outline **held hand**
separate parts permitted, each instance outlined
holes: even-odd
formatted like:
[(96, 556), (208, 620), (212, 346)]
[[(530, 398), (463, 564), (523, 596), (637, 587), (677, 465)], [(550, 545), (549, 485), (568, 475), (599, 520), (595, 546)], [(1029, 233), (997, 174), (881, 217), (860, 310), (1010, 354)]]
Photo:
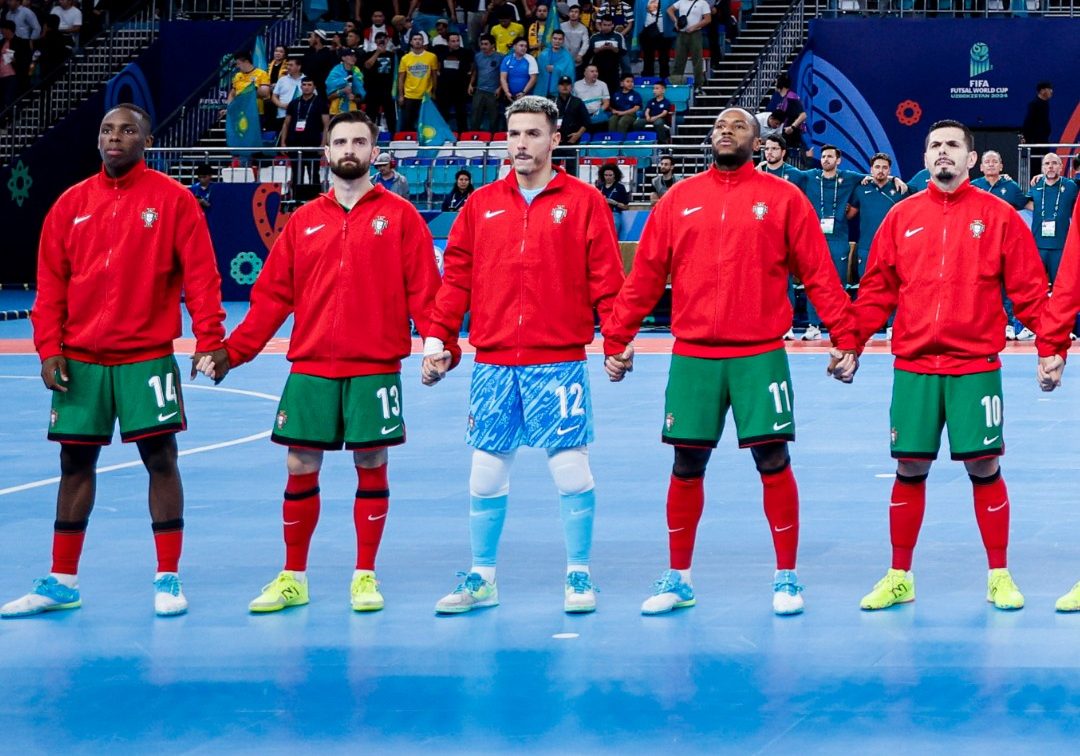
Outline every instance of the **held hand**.
[(624, 378), (626, 373), (633, 371), (633, 359), (634, 351), (632, 346), (628, 346), (621, 355), (610, 355), (605, 359), (604, 368), (612, 382), (619, 382)]
[(1054, 355), (1047, 357), (1040, 357), (1038, 361), (1037, 370), (1037, 381), (1042, 391), (1047, 392), (1053, 391), (1056, 387), (1060, 386), (1062, 375), (1065, 365), (1064, 359), (1058, 355)]
[(197, 352), (191, 356), (192, 364), (190, 378), (194, 380), (197, 373), (201, 373), (214, 381), (215, 385), (221, 382), (230, 370), (230, 363), (226, 350), (222, 348), (211, 352)]
[(421, 365), (421, 380), (423, 385), (427, 386), (431, 386), (443, 379), (449, 370), (451, 362), (451, 353), (445, 350), (440, 353), (435, 355), (429, 355), (424, 357)]
[(827, 369), (827, 373), (843, 383), (851, 383), (858, 368), (859, 363), (855, 352), (850, 350), (844, 351), (834, 348), (830, 348), (830, 362)]
[[(42, 362), (41, 372), (41, 376), (46, 388), (52, 391), (67, 392), (68, 388), (61, 383), (69, 383), (69, 378), (67, 372), (67, 363), (65, 357), (58, 355), (47, 359)], [(57, 372), (59, 375), (59, 381), (57, 377)]]

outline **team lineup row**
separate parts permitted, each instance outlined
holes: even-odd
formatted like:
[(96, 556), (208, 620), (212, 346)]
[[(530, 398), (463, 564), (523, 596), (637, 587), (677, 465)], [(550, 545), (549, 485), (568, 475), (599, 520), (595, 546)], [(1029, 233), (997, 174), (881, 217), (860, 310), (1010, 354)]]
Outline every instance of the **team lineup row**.
[[(894, 314), (891, 452), (898, 465), (890, 506), (891, 568), (860, 604), (870, 611), (915, 599), (911, 560), (925, 508), (926, 477), (947, 427), (952, 456), (966, 465), (989, 568), (987, 600), (1000, 609), (1021, 609), (1025, 600), (1006, 568), (1010, 504), (997, 459), (1003, 453), (1000, 351), (1004, 346), (1003, 292), (1038, 337), (1038, 382), (1047, 391), (1060, 384), (1073, 320), (1080, 307), (1080, 241), (1073, 223), (1052, 296), (1031, 232), (1010, 205), (967, 181), (976, 160), (970, 130), (956, 121), (937, 122), (927, 134), (925, 160), (931, 183), (884, 215), (855, 302), (842, 288), (819, 217), (801, 190), (750, 163), (760, 141), (757, 121), (741, 108), (723, 110), (713, 126), (714, 166), (675, 184), (652, 210), (629, 275), (624, 275), (611, 213), (599, 191), (551, 165), (559, 139), (556, 108), (544, 98), (524, 97), (507, 108), (510, 175), (475, 192), (450, 230), (440, 279), (427, 226), (412, 205), (369, 181), (378, 131), (363, 113), (340, 114), (331, 122), (326, 150), (334, 188), (293, 213), (271, 250), (243, 321), (226, 337), (213, 249), (200, 208), (186, 189), (144, 165), (150, 118), (136, 106), (120, 105), (106, 113), (98, 136), (103, 172), (69, 189), (53, 206), (42, 230), (33, 326), (43, 382), (53, 392), (48, 438), (60, 442), (61, 470), (50, 572), (26, 595), (0, 607), (3, 618), (79, 607), (78, 567), (94, 493), (96, 461), (119, 419), (121, 439), (136, 444), (150, 477), (150, 506), (157, 556), (154, 610), (165, 617), (188, 610), (178, 573), (184, 510), (174, 434), (186, 426), (172, 341), (180, 332), (180, 293), (183, 289), (197, 344), (191, 370), (221, 381), (230, 370), (255, 358), (290, 314), (295, 318), (288, 353), (291, 368), (274, 421), (272, 439), (288, 448), (283, 512), (284, 568), (249, 605), (251, 612), (273, 612), (308, 603), (307, 558), (320, 507), (319, 476), (325, 450), (351, 449), (359, 481), (353, 506), (358, 552), (349, 598), (357, 612), (383, 608), (374, 564), (389, 509), (388, 448), (404, 441), (400, 362), (411, 353), (411, 321), (425, 339), (420, 380), (433, 386), (461, 361), (458, 334), (467, 311), (475, 355), (468, 420), (471, 566), (435, 611), (451, 615), (498, 604), (496, 561), (516, 449), (524, 445), (545, 449), (558, 493), (568, 556), (563, 609), (576, 613), (596, 610), (596, 594), (589, 567), (596, 499), (587, 448), (594, 435), (584, 347), (594, 340), (593, 311), (600, 315), (606, 374), (619, 382), (633, 369), (633, 338), (671, 280), (673, 348), (661, 436), (675, 451), (666, 504), (670, 561), (641, 610), (656, 615), (695, 604), (691, 566), (708, 462), (731, 409), (740, 447), (749, 448), (759, 472), (776, 558), (772, 605), (777, 614), (798, 614), (805, 605), (796, 570), (799, 527), (798, 489), (787, 449), (795, 434), (791, 378), (782, 338), (792, 322), (787, 290), (791, 274), (802, 280), (832, 339), (829, 373), (845, 383), (854, 379), (862, 346)], [(1080, 610), (1080, 583), (1057, 603), (1060, 610)]]

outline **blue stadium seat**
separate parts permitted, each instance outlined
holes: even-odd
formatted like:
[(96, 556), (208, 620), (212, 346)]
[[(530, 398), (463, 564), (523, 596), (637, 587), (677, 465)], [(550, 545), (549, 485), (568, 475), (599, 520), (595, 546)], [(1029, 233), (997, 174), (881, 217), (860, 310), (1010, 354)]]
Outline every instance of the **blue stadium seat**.
[(409, 183), (409, 189), (410, 197), (419, 197), (427, 194), (429, 179), (433, 161), (429, 158), (405, 158), (400, 161), (398, 165), (399, 170)]
[(654, 84), (663, 81), (662, 77), (652, 76), (634, 76), (634, 83), (635, 87), (646, 85), (650, 87)]
[(460, 158), (441, 158), (435, 160), (432, 168), (431, 181), (431, 191), (435, 197), (440, 198), (452, 191), (456, 178), (456, 173), (466, 166), (467, 160)]
[(673, 104), (678, 112), (683, 112), (688, 109), (692, 91), (692, 85), (668, 85), (666, 91), (666, 96)]
[(649, 131), (634, 131), (626, 134), (624, 144), (637, 146), (624, 148), (621, 152), (623, 156), (637, 158), (638, 167), (645, 169), (651, 165), (657, 140), (656, 132)]
[[(593, 135), (590, 144), (596, 146), (601, 146), (618, 145), (623, 143), (623, 134), (619, 133), (606, 132), (603, 132)], [(608, 149), (598, 150), (589, 149), (586, 153), (594, 157), (609, 158), (613, 159), (618, 155), (616, 151)]]

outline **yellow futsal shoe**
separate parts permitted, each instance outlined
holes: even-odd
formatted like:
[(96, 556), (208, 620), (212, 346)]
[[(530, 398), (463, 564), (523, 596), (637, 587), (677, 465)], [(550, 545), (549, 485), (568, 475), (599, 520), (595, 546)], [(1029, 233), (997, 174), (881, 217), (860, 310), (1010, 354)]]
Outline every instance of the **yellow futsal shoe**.
[(384, 608), (384, 599), (378, 589), (379, 584), (373, 571), (357, 571), (351, 583), (351, 606), (354, 611), (359, 612), (377, 611)]
[(1059, 598), (1054, 606), (1057, 612), (1075, 612), (1080, 611), (1080, 581), (1071, 588), (1069, 592)]
[(1017, 610), (1024, 607), (1024, 597), (1015, 584), (1008, 570), (1003, 568), (989, 570), (988, 582), (987, 601), (994, 604), (997, 609), (1006, 610)]
[(309, 603), (309, 594), (307, 581), (300, 582), (291, 570), (283, 570), (274, 581), (263, 587), (261, 594), (249, 604), (249, 611), (256, 613), (276, 612), (288, 607), (305, 605)]
[(897, 569), (889, 569), (885, 577), (876, 584), (871, 592), (862, 598), (860, 605), (862, 610), (880, 610), (897, 604), (913, 602), (915, 598), (915, 584), (913, 574), (909, 571)]

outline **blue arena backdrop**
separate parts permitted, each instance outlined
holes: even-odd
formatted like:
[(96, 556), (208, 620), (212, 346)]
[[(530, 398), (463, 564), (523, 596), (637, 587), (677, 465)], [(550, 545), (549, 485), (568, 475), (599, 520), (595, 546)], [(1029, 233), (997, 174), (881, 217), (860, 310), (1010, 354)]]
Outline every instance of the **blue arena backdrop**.
[[(91, 96), (8, 165), (0, 167), (0, 228), (4, 229), (3, 253), (0, 257), (0, 281), (33, 281), (40, 228), (47, 211), (64, 190), (101, 169), (94, 136), (106, 109), (117, 102), (133, 102), (145, 108), (155, 116), (155, 123), (177, 109), (191, 93), (215, 71), (223, 55), (233, 52), (259, 29), (259, 22), (184, 21), (180, 22), (163, 22), (159, 39), (114, 77), (105, 88)], [(17, 180), (8, 185), (14, 172)]]
[[(879, 150), (894, 156), (894, 172), (906, 179), (922, 168), (921, 156), (927, 127), (938, 119), (957, 119), (975, 129), (1019, 128), (1038, 81), (1051, 80), (1055, 91), (1050, 103), (1054, 142), (1074, 142), (1080, 131), (1080, 79), (1076, 75), (1076, 63), (1080, 58), (1080, 19), (938, 19), (920, 20), (843, 18), (811, 21), (808, 45), (793, 68), (793, 80), (808, 112), (808, 136), (815, 145), (835, 144), (843, 150), (847, 169), (867, 171), (870, 156)], [(902, 46), (883, 45), (886, 40), (903, 40)]]

